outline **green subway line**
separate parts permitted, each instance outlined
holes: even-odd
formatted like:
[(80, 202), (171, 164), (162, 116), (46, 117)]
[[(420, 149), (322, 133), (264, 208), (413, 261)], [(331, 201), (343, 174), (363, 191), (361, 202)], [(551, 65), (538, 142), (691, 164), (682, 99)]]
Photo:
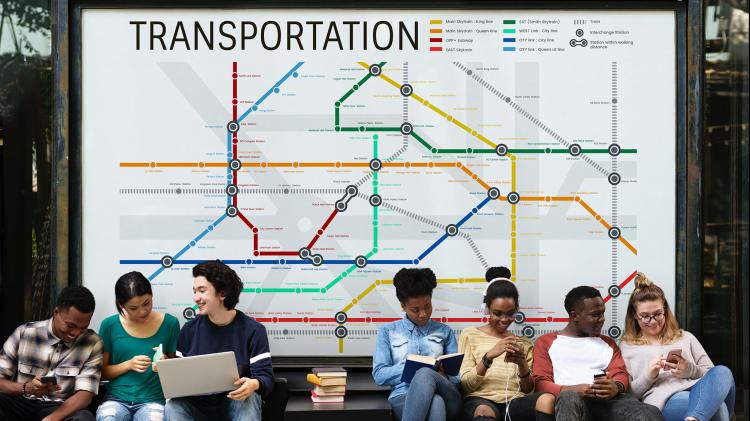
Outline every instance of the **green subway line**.
[(429, 150), (432, 151), (436, 149), (432, 147), (432, 146), (413, 131), (411, 133), (412, 137), (414, 137), (418, 141), (425, 147)]
[(335, 126), (339, 126), (340, 110), (339, 106), (335, 106)]

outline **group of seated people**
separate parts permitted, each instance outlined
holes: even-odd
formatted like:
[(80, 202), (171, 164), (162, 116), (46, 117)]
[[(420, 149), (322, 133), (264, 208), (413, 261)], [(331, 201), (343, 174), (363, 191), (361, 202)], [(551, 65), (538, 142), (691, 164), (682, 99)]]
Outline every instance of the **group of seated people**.
[[(392, 386), (388, 400), (398, 421), (449, 420), (589, 420), (593, 419), (676, 420), (730, 420), (734, 408), (735, 390), (732, 373), (724, 366), (714, 366), (696, 337), (679, 328), (662, 290), (639, 272), (628, 307), (623, 338), (620, 344), (601, 334), (605, 319), (605, 303), (597, 289), (581, 285), (567, 293), (564, 303), (570, 321), (561, 331), (540, 336), (535, 344), (510, 332), (519, 308), (519, 294), (506, 267), (489, 268), (483, 304), (488, 324), (464, 329), (458, 342), (451, 327), (432, 319), (432, 293), (437, 284), (435, 274), (428, 268), (403, 268), (394, 276), (394, 286), (405, 317), (380, 328), (373, 356), (373, 377), (376, 384)], [(115, 299), (118, 313), (102, 321), (98, 335), (88, 328), (95, 308), (94, 297), (86, 287), (73, 286), (61, 290), (51, 319), (26, 323), (17, 328), (0, 350), (0, 420), (91, 421), (95, 415), (87, 410), (99, 388), (99, 380), (108, 380), (104, 400), (96, 411), (96, 420), (211, 420), (260, 421), (263, 402), (273, 388), (273, 372), (265, 327), (235, 308), (243, 285), (236, 273), (220, 261), (208, 261), (193, 267), (193, 298), (199, 314), (181, 328), (175, 317), (152, 310), (153, 295), (150, 283), (140, 272), (129, 272), (115, 283)], [(240, 376), (235, 390), (226, 393), (165, 399), (158, 376), (157, 347), (166, 358), (234, 351)], [(400, 380), (408, 354), (436, 357), (455, 353), (464, 354), (458, 376), (448, 376), (442, 369), (420, 368), (408, 384)]]

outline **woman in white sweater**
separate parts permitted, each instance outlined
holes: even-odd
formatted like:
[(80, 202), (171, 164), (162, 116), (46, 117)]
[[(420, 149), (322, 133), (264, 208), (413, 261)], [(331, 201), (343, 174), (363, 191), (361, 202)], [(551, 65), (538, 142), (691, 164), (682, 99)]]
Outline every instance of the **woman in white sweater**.
[(734, 378), (730, 370), (724, 366), (714, 366), (701, 344), (691, 333), (681, 330), (661, 288), (651, 282), (644, 274), (639, 272), (635, 281), (635, 289), (630, 298), (625, 323), (625, 331), (620, 348), (631, 378), (631, 391), (644, 402), (659, 407), (662, 411), (666, 421), (699, 420), (729, 421), (734, 410), (735, 396)]

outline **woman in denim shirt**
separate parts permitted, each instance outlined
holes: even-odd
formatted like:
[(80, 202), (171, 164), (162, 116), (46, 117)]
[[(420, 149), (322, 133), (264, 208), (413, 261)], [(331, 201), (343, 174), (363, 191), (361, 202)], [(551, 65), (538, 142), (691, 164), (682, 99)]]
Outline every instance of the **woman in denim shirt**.
[(461, 395), (457, 385), (459, 381), (458, 377), (447, 378), (445, 374), (426, 368), (419, 369), (415, 374), (411, 383), (400, 382), (407, 355), (414, 354), (436, 357), (457, 352), (457, 341), (450, 326), (431, 320), (432, 309), (431, 296), (437, 284), (435, 275), (430, 268), (416, 269), (403, 268), (393, 277), (397, 296), (405, 313), (404, 318), (385, 325), (380, 328), (373, 360), (373, 377), (376, 384), (392, 386), (389, 402), (397, 418), (402, 421), (441, 421), (457, 418), (461, 408)]

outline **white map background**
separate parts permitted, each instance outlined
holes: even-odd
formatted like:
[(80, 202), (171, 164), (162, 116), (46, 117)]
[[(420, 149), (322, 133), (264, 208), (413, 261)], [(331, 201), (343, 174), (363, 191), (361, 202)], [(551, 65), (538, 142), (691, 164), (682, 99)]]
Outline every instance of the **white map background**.
[[(511, 267), (521, 294), (521, 315), (513, 330), (533, 336), (560, 328), (564, 322), (563, 295), (572, 287), (585, 284), (600, 288), (608, 306), (607, 332), (616, 337), (624, 317), (634, 271), (643, 270), (674, 297), (675, 135), (674, 16), (671, 12), (597, 11), (173, 10), (88, 10), (82, 14), (83, 283), (94, 291), (98, 303), (93, 326), (115, 311), (113, 284), (122, 273), (138, 269), (153, 281), (156, 308), (184, 319), (192, 314), (192, 265), (205, 259), (224, 259), (239, 273), (245, 287), (238, 307), (267, 325), (273, 355), (371, 355), (378, 326), (402, 315), (390, 279), (403, 266), (432, 267), (440, 281), (434, 295), (434, 317), (458, 329), (483, 323), (481, 300), (485, 268), (498, 265)], [(268, 51), (251, 42), (245, 50), (137, 51), (134, 47), (132, 20), (191, 21), (253, 20), (390, 21), (419, 21), (419, 51), (386, 50)], [(227, 127), (236, 111), (239, 129), (234, 135)], [(407, 97), (399, 91), (407, 83), (413, 91)], [(237, 195), (227, 195), (227, 185), (237, 186)], [(232, 159), (240, 161), (237, 172), (229, 166)], [(428, 51), (439, 44), (444, 51)]]

